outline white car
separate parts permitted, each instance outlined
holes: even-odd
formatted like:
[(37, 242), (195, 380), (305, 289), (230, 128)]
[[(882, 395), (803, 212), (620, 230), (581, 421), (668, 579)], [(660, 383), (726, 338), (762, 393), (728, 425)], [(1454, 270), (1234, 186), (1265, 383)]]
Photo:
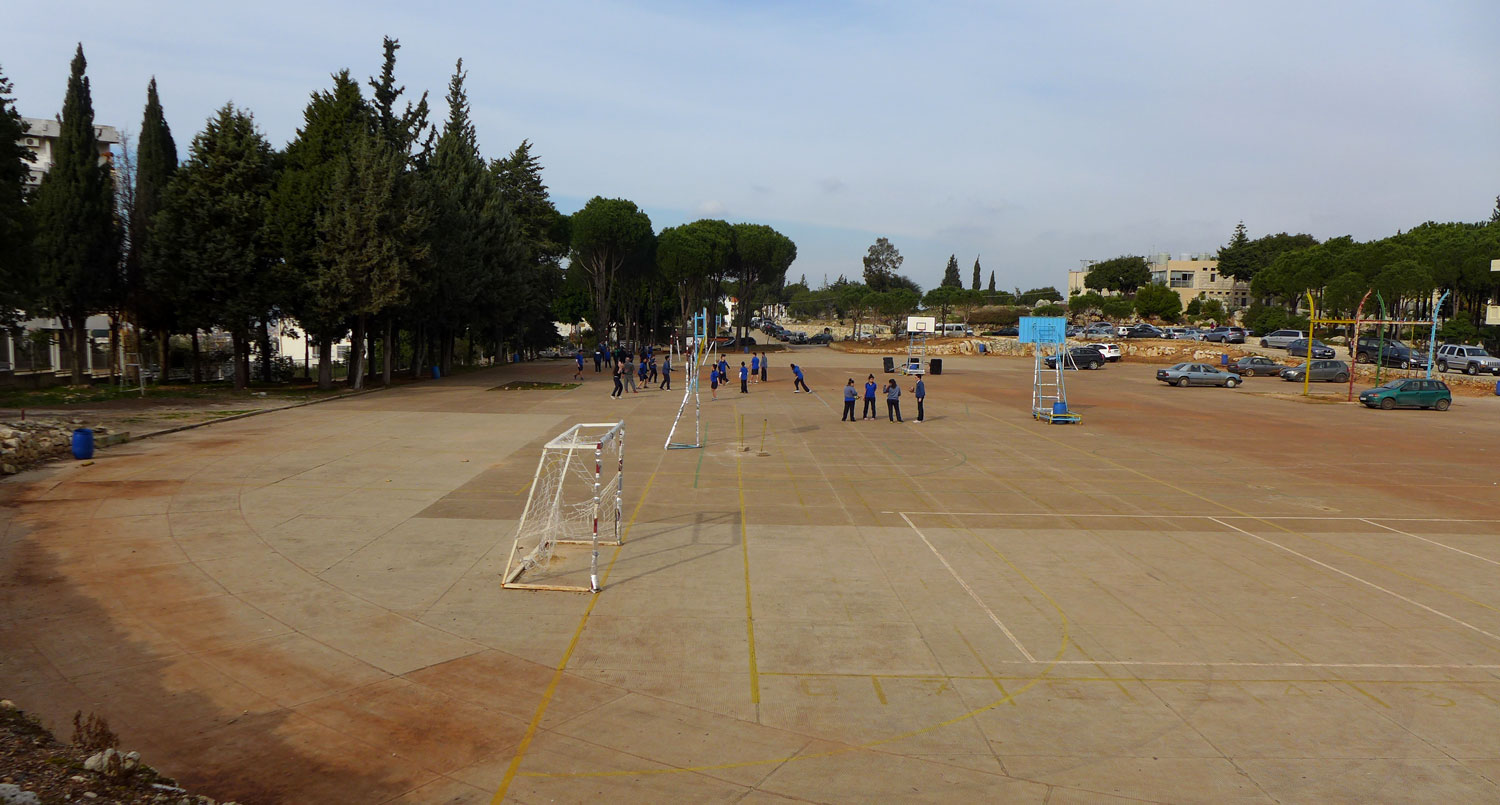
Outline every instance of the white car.
[(1122, 353), (1118, 344), (1112, 343), (1100, 343), (1094, 345), (1101, 351), (1107, 361), (1112, 362), (1117, 362), (1121, 359)]

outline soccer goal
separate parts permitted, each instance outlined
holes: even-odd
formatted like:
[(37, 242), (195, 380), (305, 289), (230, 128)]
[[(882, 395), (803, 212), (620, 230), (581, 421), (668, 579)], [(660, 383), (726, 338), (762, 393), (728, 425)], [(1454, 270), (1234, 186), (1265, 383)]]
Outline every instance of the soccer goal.
[[(624, 421), (613, 423), (577, 424), (544, 445), (502, 580), (504, 588), (519, 589), (599, 592), (599, 545), (621, 545)], [(585, 571), (579, 556), (557, 546), (591, 546)]]

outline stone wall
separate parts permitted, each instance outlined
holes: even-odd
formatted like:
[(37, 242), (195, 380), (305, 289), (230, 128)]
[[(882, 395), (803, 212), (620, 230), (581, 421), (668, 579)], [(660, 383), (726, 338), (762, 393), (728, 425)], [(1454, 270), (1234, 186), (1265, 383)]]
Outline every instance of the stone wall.
[[(77, 428), (85, 427), (80, 420), (63, 421), (53, 420), (25, 420), (0, 423), (0, 475), (12, 475), (49, 459), (70, 455), (73, 431)], [(112, 438), (107, 428), (94, 428), (96, 447), (109, 442)]]

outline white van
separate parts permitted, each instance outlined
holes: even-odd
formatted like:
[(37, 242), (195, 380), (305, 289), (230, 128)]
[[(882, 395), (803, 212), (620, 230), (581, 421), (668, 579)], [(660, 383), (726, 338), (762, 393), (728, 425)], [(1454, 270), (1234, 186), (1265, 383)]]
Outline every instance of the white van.
[(943, 336), (960, 337), (968, 335), (973, 335), (973, 331), (967, 328), (961, 323), (946, 323), (941, 326)]

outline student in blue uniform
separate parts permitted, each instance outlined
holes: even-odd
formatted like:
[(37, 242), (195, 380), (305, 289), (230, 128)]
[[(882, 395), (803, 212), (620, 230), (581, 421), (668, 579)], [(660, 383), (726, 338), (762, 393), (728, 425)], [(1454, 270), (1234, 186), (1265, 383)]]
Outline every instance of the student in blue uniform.
[(714, 366), (710, 371), (711, 393), (711, 400), (717, 400), (717, 389), (720, 383), (720, 376), (718, 367)]
[(811, 393), (805, 382), (804, 373), (800, 366), (791, 363), (791, 368), (794, 374), (794, 393), (801, 393), (804, 391)]
[(759, 382), (760, 366), (760, 360), (759, 355), (752, 355), (750, 367), (750, 371), (752, 382)]
[(671, 377), (672, 367), (670, 354), (664, 356), (661, 368), (662, 383), (657, 387), (662, 390), (671, 390)]
[(768, 368), (769, 362), (765, 352), (760, 352), (760, 382), (768, 382)]
[(899, 399), (901, 394), (901, 390), (896, 380), (893, 377), (889, 382), (886, 388), (886, 393), (889, 421), (894, 422), (903, 422), (901, 416)]
[(576, 367), (574, 379), (583, 380), (584, 358), (581, 348), (575, 353)]
[(743, 360), (739, 369), (739, 376), (742, 394), (748, 393), (748, 368)]
[(917, 416), (915, 421), (919, 423), (924, 421), (924, 402), (926, 394), (925, 384), (923, 377), (919, 375), (913, 390), (912, 389), (917, 405)]
[(861, 419), (875, 420), (877, 418), (876, 403), (876, 394), (878, 386), (874, 378), (873, 374), (869, 374), (864, 387), (864, 392), (863, 399), (864, 401)]
[(854, 408), (858, 393), (852, 378), (849, 378), (848, 382), (844, 390), (844, 404), (843, 415), (840, 421), (847, 421), (851, 422), (855, 421), (854, 416)]

